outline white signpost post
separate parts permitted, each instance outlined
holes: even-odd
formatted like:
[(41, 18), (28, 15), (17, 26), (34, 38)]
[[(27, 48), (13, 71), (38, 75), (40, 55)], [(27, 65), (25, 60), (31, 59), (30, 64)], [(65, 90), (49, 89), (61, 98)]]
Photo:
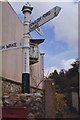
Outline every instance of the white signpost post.
[[(30, 69), (29, 64), (29, 45), (30, 47), (29, 43), (30, 39), (29, 37), (29, 33), (32, 32), (32, 31), (37, 29), (38, 33), (41, 31), (38, 31), (38, 28), (42, 25), (49, 21), (58, 15), (61, 9), (61, 8), (57, 6), (52, 9), (46, 13), (44, 14), (36, 20), (34, 22), (30, 23), (30, 19), (29, 19), (32, 9), (33, 9), (29, 3), (24, 6), (23, 7), (22, 12), (23, 10), (24, 18), (24, 36), (23, 37), (25, 41), (25, 45), (26, 44), (24, 48), (23, 46), (23, 66), (22, 81), (22, 92), (25, 93), (29, 93), (30, 91), (30, 74), (29, 67)], [(25, 56), (25, 52), (26, 54), (26, 59)]]
[(30, 93), (30, 71), (29, 62), (29, 58), (30, 42), (30, 37), (29, 33), (33, 31), (34, 30), (36, 30), (40, 35), (41, 33), (41, 32), (39, 28), (39, 27), (52, 19), (56, 17), (59, 13), (61, 9), (61, 8), (57, 6), (52, 9), (44, 14), (33, 22), (31, 24), (30, 21), (30, 15), (33, 8), (28, 2), (27, 4), (23, 6), (22, 10), (24, 15), (24, 29), (23, 40), (19, 42), (16, 42), (10, 43), (0, 46), (0, 51), (2, 51), (14, 49), (19, 48), (21, 47), (23, 52), (23, 66), (22, 81), (22, 93)]

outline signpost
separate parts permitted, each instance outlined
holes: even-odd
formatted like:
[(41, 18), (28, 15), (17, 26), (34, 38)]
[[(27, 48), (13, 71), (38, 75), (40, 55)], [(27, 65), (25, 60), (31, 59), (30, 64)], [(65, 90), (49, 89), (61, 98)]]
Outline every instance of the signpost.
[(22, 10), (24, 15), (24, 32), (23, 36), (24, 34), (23, 38), (25, 42), (23, 43), (25, 43), (23, 49), (22, 47), (23, 53), (23, 66), (22, 81), (22, 92), (25, 93), (29, 93), (30, 91), (30, 72), (29, 68), (30, 70), (29, 63), (29, 56), (30, 42), (30, 38), (29, 33), (32, 32), (32, 31), (37, 29), (38, 33), (40, 33), (40, 30), (38, 30), (39, 27), (52, 19), (58, 15), (61, 9), (61, 8), (57, 6), (52, 9), (46, 13), (44, 14), (36, 20), (34, 22), (30, 23), (30, 15), (33, 8), (28, 2), (26, 5), (24, 5)]
[(24, 15), (24, 29), (23, 40), (19, 42), (16, 42), (10, 43), (0, 46), (0, 51), (10, 50), (11, 49), (20, 48), (20, 47), (22, 48), (23, 60), (23, 65), (22, 80), (22, 93), (30, 93), (30, 64), (29, 66), (30, 62), (29, 58), (30, 44), (30, 37), (29, 33), (33, 31), (34, 30), (36, 30), (40, 35), (41, 33), (41, 31), (39, 27), (44, 24), (46, 23), (57, 16), (59, 13), (61, 9), (61, 8), (57, 6), (52, 9), (44, 14), (33, 22), (31, 24), (30, 21), (30, 15), (33, 8), (28, 2), (27, 4), (23, 6), (22, 11)]
[(43, 33), (40, 27), (39, 27), (34, 30), (40, 35), (44, 34)]
[(58, 15), (61, 9), (61, 8), (57, 6), (55, 7), (46, 13), (44, 14), (36, 20), (29, 25), (29, 32), (31, 32), (42, 25), (49, 21)]

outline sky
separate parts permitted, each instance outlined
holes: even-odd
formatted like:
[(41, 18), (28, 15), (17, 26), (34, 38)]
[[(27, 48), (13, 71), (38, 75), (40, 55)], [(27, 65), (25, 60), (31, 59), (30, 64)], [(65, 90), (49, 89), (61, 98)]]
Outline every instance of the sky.
[(43, 0), (43, 2), (36, 2), (36, 0), (34, 2), (31, 0), (26, 1), (22, 2), (17, 2), (19, 1), (12, 2), (9, 0), (10, 3), (17, 14), (21, 20), (22, 22), (23, 20), (23, 13), (21, 11), (22, 8), (25, 3), (30, 1), (30, 3), (34, 8), (30, 17), (31, 17), (31, 21), (33, 21), (35, 20), (42, 15), (53, 8), (53, 7), (57, 6), (61, 7), (61, 10), (58, 16), (55, 18), (51, 20), (42, 26), (40, 27), (42, 31), (42, 35), (41, 36), (37, 33), (34, 31), (30, 33), (33, 39), (34, 38), (40, 38), (45, 39), (44, 44), (43, 42), (40, 46), (40, 51), (41, 53), (45, 53), (44, 58), (44, 65), (45, 75), (49, 75), (49, 73), (54, 71), (55, 69), (59, 72), (62, 68), (63, 69), (67, 70), (72, 67), (71, 66), (70, 64), (75, 61), (78, 57), (78, 3), (77, 5), (78, 0), (65, 0), (65, 2), (58, 0), (56, 2), (53, 0), (53, 2), (48, 1), (46, 2)]

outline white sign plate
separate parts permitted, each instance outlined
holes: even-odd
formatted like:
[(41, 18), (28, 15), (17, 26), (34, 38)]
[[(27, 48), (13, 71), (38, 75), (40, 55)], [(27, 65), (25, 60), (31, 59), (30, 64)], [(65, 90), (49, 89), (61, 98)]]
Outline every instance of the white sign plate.
[(6, 43), (8, 44), (2, 45), (0, 47), (0, 51), (3, 51), (13, 49), (22, 47), (23, 43), (22, 45), (22, 41), (18, 41), (18, 42)]
[(44, 14), (36, 20), (29, 25), (29, 32), (31, 32), (39, 27), (52, 19), (58, 15), (61, 9), (61, 8), (57, 6), (55, 7), (46, 13)]

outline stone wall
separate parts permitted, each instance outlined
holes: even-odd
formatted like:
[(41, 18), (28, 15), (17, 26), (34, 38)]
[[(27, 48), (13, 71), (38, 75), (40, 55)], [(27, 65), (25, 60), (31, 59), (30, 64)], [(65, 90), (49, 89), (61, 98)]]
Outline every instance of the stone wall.
[[(1, 90), (3, 97), (5, 95), (9, 95), (18, 94), (22, 93), (22, 90), (21, 83), (14, 82), (14, 81), (3, 78), (1, 78), (0, 81), (2, 84), (2, 90)], [(43, 91), (41, 89), (34, 87), (31, 86), (30, 90), (32, 94), (33, 93), (38, 92), (43, 93)]]
[(6, 95), (18, 94), (21, 93), (21, 84), (16, 82), (16, 83), (6, 79), (2, 79), (2, 94), (3, 96)]
[[(3, 102), (2, 102), (4, 107), (7, 107), (8, 109), (12, 107), (13, 109), (14, 107), (16, 111), (16, 108), (26, 108), (26, 112), (25, 110), (26, 114), (26, 117), (29, 118), (34, 118), (32, 119), (37, 118), (44, 118), (44, 99), (41, 95), (37, 94), (14, 94), (16, 95), (7, 96), (3, 96)], [(3, 114), (5, 114), (4, 112)]]
[[(44, 101), (44, 97), (39, 93), (22, 94), (21, 93), (21, 85), (20, 83), (16, 83), (6, 79), (2, 79), (2, 105), (3, 107), (7, 107), (9, 110), (9, 106), (11, 109), (11, 107), (15, 108), (16, 111), (16, 108), (23, 107), (21, 108), (26, 108), (26, 114), (27, 118), (33, 118), (31, 119), (40, 118), (44, 118), (45, 113), (45, 109), (44, 104), (45, 106)], [(34, 88), (31, 88), (31, 92), (33, 89)]]

